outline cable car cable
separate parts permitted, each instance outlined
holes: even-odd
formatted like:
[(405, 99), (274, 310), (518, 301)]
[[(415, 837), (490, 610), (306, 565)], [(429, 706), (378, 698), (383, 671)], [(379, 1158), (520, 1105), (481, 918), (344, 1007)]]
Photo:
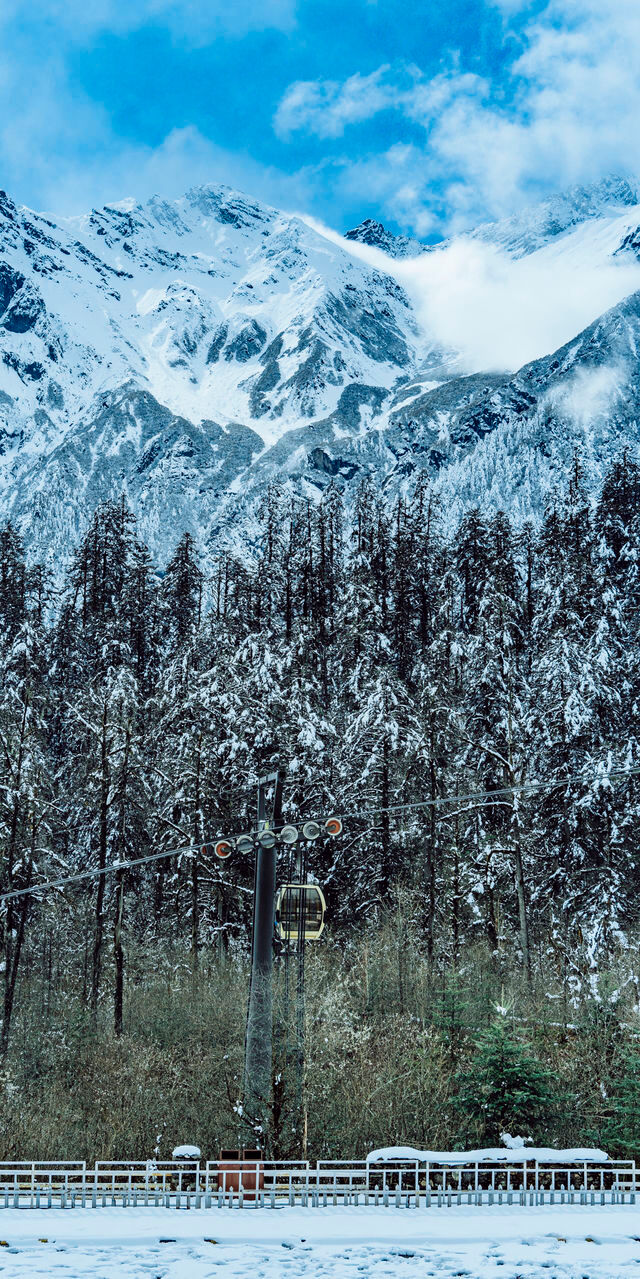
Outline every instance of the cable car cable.
[(54, 879), (33, 885), (29, 888), (14, 890), (0, 894), (0, 902), (26, 895), (32, 895), (42, 891), (121, 871), (133, 867), (186, 853), (192, 853), (197, 852), (199, 846), (187, 845), (182, 847), (152, 854), (139, 858), (120, 861), (67, 876)]
[[(387, 813), (400, 813), (455, 803), (467, 803), (483, 799), (491, 802), (508, 795), (532, 793), (542, 789), (557, 789), (574, 783), (589, 781), (589, 775), (581, 772), (548, 781), (534, 781), (496, 789), (491, 791), (476, 791), (461, 795), (457, 794), (439, 796), (421, 801), (403, 803), (367, 810), (338, 814), (344, 820), (361, 820)], [(27, 888), (17, 889), (0, 894), (0, 902), (10, 900), (79, 882), (184, 854), (198, 855), (202, 847), (216, 841), (207, 841), (206, 845), (191, 844), (147, 855), (141, 858), (129, 859), (35, 884)], [(602, 775), (602, 780), (622, 779), (640, 774), (640, 764), (611, 770)], [(272, 826), (273, 831), (281, 829), (282, 823)]]
[[(494, 800), (508, 795), (532, 792), (542, 789), (555, 789), (576, 782), (589, 780), (584, 772), (570, 775), (551, 781), (533, 781), (488, 791), (477, 791), (462, 795), (456, 794), (438, 796), (426, 800), (404, 803), (356, 812), (341, 812), (336, 815), (344, 820), (357, 820), (388, 813), (402, 812), (454, 803), (468, 802), (480, 799)], [(631, 767), (612, 770), (603, 775), (603, 780), (626, 777), (640, 774), (640, 764)]]

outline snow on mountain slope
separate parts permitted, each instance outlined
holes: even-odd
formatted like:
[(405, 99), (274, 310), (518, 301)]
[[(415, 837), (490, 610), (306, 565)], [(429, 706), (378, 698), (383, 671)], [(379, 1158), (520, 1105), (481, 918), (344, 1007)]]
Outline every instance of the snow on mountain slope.
[[(348, 241), (219, 186), (194, 189), (178, 201), (125, 202), (57, 223), (0, 197), (0, 508), (17, 521), (35, 552), (54, 560), (75, 541), (97, 501), (126, 491), (155, 554), (162, 559), (185, 528), (211, 547), (245, 520), (264, 485), (277, 477), (312, 495), (332, 481), (347, 487), (372, 472), (387, 489), (411, 482), (419, 469), (430, 472), (452, 512), (469, 500), (486, 500), (529, 513), (542, 502), (557, 470), (566, 464), (568, 441), (581, 440), (597, 469), (620, 438), (635, 438), (640, 236), (640, 206), (634, 185), (613, 180), (589, 191), (575, 190), (516, 218), (431, 250), (365, 222)], [(530, 323), (531, 281), (570, 292), (559, 326), (554, 296), (544, 299), (534, 350), (545, 354), (513, 375), (500, 355), (499, 331)], [(441, 267), (456, 259), (457, 244), (477, 244), (477, 252), (500, 255), (504, 279), (489, 316), (490, 280), (451, 310), (452, 280)], [(482, 331), (484, 342), (474, 353), (464, 336)]]
[[(583, 223), (622, 215), (640, 204), (640, 181), (613, 175), (588, 187), (577, 185), (525, 208), (502, 220), (482, 224), (453, 238), (471, 240), (492, 245), (518, 258), (534, 252)], [(380, 249), (391, 257), (400, 259), (447, 248), (453, 241), (448, 239), (434, 245), (426, 245), (415, 239), (392, 233), (380, 223), (372, 219), (367, 219), (347, 233), (344, 238)]]
[(640, 203), (640, 182), (612, 175), (589, 187), (575, 186), (562, 193), (545, 199), (501, 221), (484, 224), (467, 234), (470, 238), (495, 245), (518, 257), (531, 253), (578, 225), (605, 217), (620, 214)]
[[(143, 208), (128, 202), (57, 224), (0, 198), (0, 491), (28, 536), (45, 546), (51, 523), (69, 538), (97, 498), (125, 487), (141, 510), (159, 505), (149, 524), (187, 520), (187, 509), (201, 493), (219, 495), (248, 462), (292, 426), (336, 410), (342, 390), (355, 384), (384, 395), (416, 361), (418, 349), (425, 346), (408, 301), (396, 279), (338, 249), (302, 221), (257, 204), (221, 187), (192, 190), (175, 204), (152, 198)], [(202, 512), (191, 510), (190, 525), (200, 524)]]
[(497, 247), (462, 240), (417, 262), (415, 291), (407, 278), (406, 283), (422, 322), (442, 344), (460, 353), (460, 366), (471, 373), (487, 370), (513, 370), (560, 347), (600, 315), (640, 287), (639, 263), (628, 243), (640, 219), (640, 207), (634, 205), (623, 214), (609, 213), (565, 231), (529, 255), (514, 258)]
[(562, 489), (575, 452), (579, 454), (589, 480), (597, 486), (609, 461), (626, 447), (640, 454), (640, 290), (619, 303), (560, 349), (524, 367), (511, 377), (479, 375), (457, 379), (424, 397), (412, 412), (399, 410), (392, 416), (396, 435), (415, 460), (416, 452), (424, 455), (453, 524), (470, 505), (507, 509), (518, 521), (539, 514), (556, 486)]
[(345, 239), (379, 249), (390, 256), (398, 259), (416, 256), (426, 251), (426, 246), (419, 241), (408, 237), (393, 234), (379, 222), (372, 219), (365, 219), (361, 224), (346, 233)]
[(165, 406), (196, 421), (211, 416), (267, 419), (260, 433), (271, 439), (290, 421), (334, 406), (341, 385), (356, 379), (390, 386), (413, 357), (415, 327), (405, 298), (394, 282), (337, 250), (302, 222), (218, 189), (201, 189), (172, 204), (155, 199), (144, 206), (113, 206), (58, 226), (12, 206), (6, 198), (0, 207), (3, 269), (3, 359), (7, 370), (4, 388), (19, 408), (63, 410), (67, 412), (134, 375)]

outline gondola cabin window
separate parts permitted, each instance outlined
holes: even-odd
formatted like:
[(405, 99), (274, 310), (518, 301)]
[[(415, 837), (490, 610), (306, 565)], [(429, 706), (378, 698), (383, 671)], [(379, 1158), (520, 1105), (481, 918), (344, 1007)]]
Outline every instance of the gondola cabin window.
[(277, 893), (275, 918), (277, 935), (284, 941), (298, 941), (302, 935), (305, 940), (317, 940), (323, 931), (326, 903), (322, 891), (318, 885), (308, 884), (286, 884)]

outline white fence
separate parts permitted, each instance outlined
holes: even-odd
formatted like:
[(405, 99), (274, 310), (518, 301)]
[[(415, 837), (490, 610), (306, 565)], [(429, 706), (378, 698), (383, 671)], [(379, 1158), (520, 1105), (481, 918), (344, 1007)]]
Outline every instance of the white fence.
[(97, 1161), (92, 1167), (83, 1162), (0, 1162), (0, 1208), (18, 1207), (161, 1206), (181, 1208), (240, 1207), (276, 1207), (284, 1204), (323, 1207), (341, 1204), (404, 1207), (513, 1205), (634, 1203), (640, 1186), (640, 1172), (633, 1161), (584, 1162), (563, 1166), (538, 1161), (457, 1165), (411, 1162), (369, 1163), (362, 1161), (251, 1161), (238, 1161)]

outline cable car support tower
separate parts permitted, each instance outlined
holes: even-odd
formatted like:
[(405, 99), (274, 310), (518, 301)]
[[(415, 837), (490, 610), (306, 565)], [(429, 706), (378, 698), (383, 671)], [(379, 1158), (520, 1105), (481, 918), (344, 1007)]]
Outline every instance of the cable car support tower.
[[(285, 1060), (288, 1055), (289, 969), (292, 945), (297, 958), (295, 1016), (295, 1111), (300, 1118), (302, 1146), (306, 1147), (306, 1117), (304, 1109), (305, 1029), (305, 945), (307, 940), (319, 938), (324, 928), (325, 899), (319, 885), (308, 883), (307, 862), (307, 844), (324, 833), (334, 837), (342, 831), (342, 821), (335, 816), (323, 822), (305, 821), (299, 833), (297, 826), (282, 824), (282, 784), (279, 771), (258, 780), (257, 836), (240, 836), (235, 845), (244, 852), (256, 847), (251, 975), (246, 1031), (244, 1077), (244, 1117), (264, 1145), (268, 1145), (272, 1121), (273, 1055), (273, 968), (274, 942), (277, 936), (284, 946)], [(286, 881), (276, 894), (276, 866), (278, 845), (283, 845), (286, 852)], [(271, 794), (271, 816), (267, 818), (267, 797)], [(295, 856), (295, 879), (291, 881)], [(231, 850), (231, 845), (223, 840), (226, 849)]]

